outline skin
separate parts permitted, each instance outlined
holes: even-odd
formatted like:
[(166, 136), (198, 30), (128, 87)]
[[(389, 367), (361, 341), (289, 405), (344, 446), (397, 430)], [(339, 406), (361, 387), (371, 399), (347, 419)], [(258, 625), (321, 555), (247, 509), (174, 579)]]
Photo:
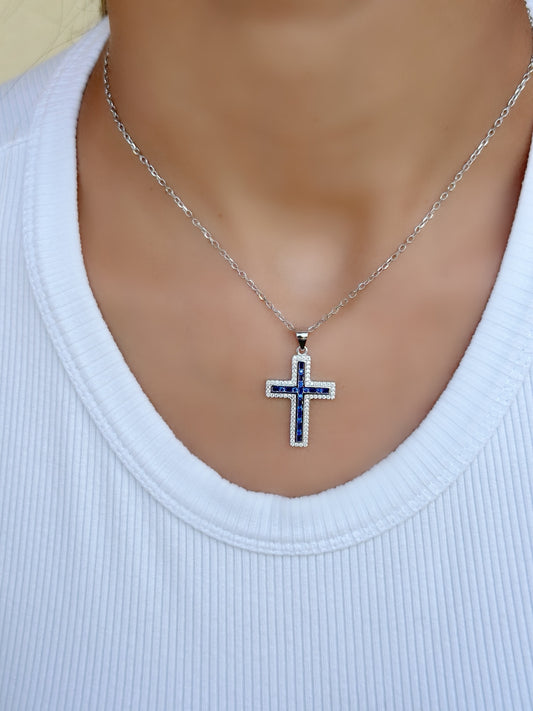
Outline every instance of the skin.
[[(530, 59), (532, 40), (522, 0), (402, 0), (196, 0), (192, 3), (164, 0), (113, 0), (110, 4), (112, 90), (123, 119), (144, 152), (195, 213), (289, 319), (302, 328), (318, 319), (389, 255), (419, 221), (481, 139), (511, 95)], [(311, 403), (310, 446), (299, 450), (288, 445), (289, 402), (264, 397), (264, 380), (288, 377), (296, 340), (222, 261), (134, 158), (112, 122), (103, 96), (101, 58), (86, 87), (78, 127), (79, 209), (82, 246), (90, 283), (103, 315), (127, 363), (161, 417), (190, 450), (226, 478), (245, 488), (293, 497), (319, 492), (358, 477), (399, 445), (423, 420), (449, 381), (471, 339), (491, 291), (507, 243), (530, 145), (533, 113), (533, 81), (497, 135), (420, 238), (391, 269), (309, 339), (313, 378), (337, 381), (337, 400)]]

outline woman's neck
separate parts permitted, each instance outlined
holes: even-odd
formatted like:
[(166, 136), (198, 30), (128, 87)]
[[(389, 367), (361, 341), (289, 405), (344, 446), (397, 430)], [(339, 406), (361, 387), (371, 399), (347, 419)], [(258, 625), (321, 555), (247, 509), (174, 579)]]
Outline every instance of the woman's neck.
[(531, 32), (522, 0), (451, 0), (445, 3), (422, 0), (198, 0), (192, 3), (137, 0), (114, 0), (110, 5), (112, 76), (113, 91), (125, 122), (140, 139), (147, 154), (178, 179), (185, 176), (192, 193), (208, 195), (213, 208), (226, 214), (275, 210), (290, 215), (345, 215), (349, 223), (355, 213), (360, 225), (378, 233), (380, 221), (416, 196), (430, 202), (467, 157), (513, 92), (531, 54)]

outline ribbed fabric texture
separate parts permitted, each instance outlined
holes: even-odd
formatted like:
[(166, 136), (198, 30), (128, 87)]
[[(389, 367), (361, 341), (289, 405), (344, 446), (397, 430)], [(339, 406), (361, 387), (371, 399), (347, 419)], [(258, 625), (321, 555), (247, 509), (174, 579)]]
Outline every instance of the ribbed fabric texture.
[(83, 86), (109, 30), (104, 21), (72, 49), (4, 87), (0, 95), (0, 705), (2, 711), (222, 710), (243, 711), (527, 711), (533, 709), (533, 186), (533, 168), (529, 165), (503, 264), (480, 325), (452, 380), (424, 422), (393, 454), (350, 483), (315, 496), (292, 499), (246, 491), (226, 481), (184, 448), (157, 414), (128, 369), (97, 308), (84, 271), (77, 224), (75, 126)]

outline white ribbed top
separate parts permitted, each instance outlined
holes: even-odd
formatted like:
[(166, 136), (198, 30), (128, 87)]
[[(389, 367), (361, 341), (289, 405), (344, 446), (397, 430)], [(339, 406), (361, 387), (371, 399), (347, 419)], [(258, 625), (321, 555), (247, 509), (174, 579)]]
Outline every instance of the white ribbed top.
[(486, 310), (458, 369), (426, 419), (392, 454), (346, 485), (312, 496), (292, 499), (245, 490), (225, 480), (186, 449), (158, 415), (123, 360), (92, 295), (82, 259), (77, 218), (75, 131), (82, 90), (109, 30), (105, 20), (73, 48), (2, 88), (0, 103), (0, 709), (8, 711), (80, 709), (287, 710), (533, 710), (533, 486), (533, 329), (533, 166), (528, 167), (506, 253)]

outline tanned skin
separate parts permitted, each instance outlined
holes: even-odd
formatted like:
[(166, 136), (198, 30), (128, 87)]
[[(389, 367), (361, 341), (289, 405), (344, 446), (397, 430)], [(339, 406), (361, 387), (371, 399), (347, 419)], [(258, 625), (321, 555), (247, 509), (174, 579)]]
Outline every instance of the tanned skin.
[[(378, 266), (413, 229), (483, 136), (517, 86), (532, 53), (531, 33), (522, 0), (193, 0), (111, 0), (111, 86), (124, 121), (148, 157), (204, 223), (286, 316), (303, 328), (312, 323)], [(337, 381), (336, 400), (311, 403), (310, 442), (306, 450), (289, 447), (289, 402), (264, 397), (266, 378), (288, 378), (296, 341), (195, 230), (133, 156), (112, 122), (103, 96), (101, 57), (84, 94), (78, 129), (79, 204), (82, 247), (89, 279), (100, 309), (129, 367), (161, 417), (187, 447), (224, 477), (245, 488), (292, 497), (311, 494), (342, 484), (366, 472), (414, 431), (445, 388), (469, 344), (491, 292), (507, 244), (528, 155), (533, 121), (533, 81), (495, 138), (424, 233), (391, 269), (309, 339), (314, 378)]]

